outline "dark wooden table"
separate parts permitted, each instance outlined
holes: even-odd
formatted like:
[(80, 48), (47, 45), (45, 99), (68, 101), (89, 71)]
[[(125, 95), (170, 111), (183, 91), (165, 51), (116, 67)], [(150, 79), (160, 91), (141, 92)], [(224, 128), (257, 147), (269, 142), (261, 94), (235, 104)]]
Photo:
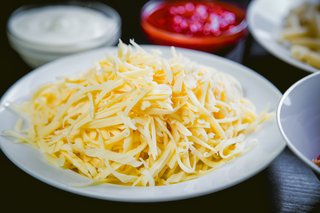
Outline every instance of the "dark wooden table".
[[(182, 212), (186, 211), (231, 212), (320, 212), (320, 183), (312, 171), (305, 165), (286, 148), (267, 168), (255, 176), (237, 185), (219, 192), (196, 198), (179, 201), (160, 203), (137, 204), (113, 202), (93, 199), (80, 196), (57, 189), (43, 183), (24, 173), (8, 160), (1, 151), (0, 157), (1, 179), (1, 197), (0, 207), (11, 212), (64, 212), (71, 209), (75, 212), (86, 212), (135, 211), (148, 212), (156, 210), (166, 212), (172, 210)], [(219, 54), (225, 57), (243, 64), (259, 73), (268, 79), (282, 92), (299, 79), (309, 74), (285, 63), (274, 57), (267, 52), (249, 36), (234, 48)], [(31, 70), (9, 46), (6, 36), (6, 22), (9, 15), (14, 9), (25, 4), (44, 2), (39, 0), (29, 1), (5, 1), (0, 8), (1, 23), (0, 43), (1, 67), (0, 92), (1, 96), (12, 83)], [(144, 1), (133, 0), (129, 1), (110, 1), (104, 1), (113, 7), (120, 13), (123, 22), (122, 33), (122, 39), (126, 42), (133, 37), (139, 44), (149, 43), (141, 31), (139, 24), (139, 13)], [(248, 1), (241, 1), (242, 5), (246, 7)]]

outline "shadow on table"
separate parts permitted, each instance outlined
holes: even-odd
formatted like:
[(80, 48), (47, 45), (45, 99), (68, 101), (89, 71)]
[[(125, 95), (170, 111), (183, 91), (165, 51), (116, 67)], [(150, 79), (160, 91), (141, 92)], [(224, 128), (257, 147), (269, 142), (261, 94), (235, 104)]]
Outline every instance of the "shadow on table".
[(318, 201), (313, 208), (312, 208), (310, 212), (313, 213), (319, 213), (320, 211), (320, 201)]

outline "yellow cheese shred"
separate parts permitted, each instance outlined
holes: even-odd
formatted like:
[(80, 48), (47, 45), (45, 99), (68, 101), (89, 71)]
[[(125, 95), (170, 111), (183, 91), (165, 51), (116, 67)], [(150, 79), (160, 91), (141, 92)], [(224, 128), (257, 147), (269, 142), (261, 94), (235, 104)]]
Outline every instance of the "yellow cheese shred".
[(269, 113), (257, 114), (254, 105), (244, 97), (240, 83), (230, 75), (217, 71), (212, 68), (199, 65), (180, 55), (174, 50), (171, 58), (165, 59), (157, 51), (149, 52), (144, 50), (133, 41), (127, 46), (120, 41), (117, 54), (108, 56), (95, 67), (77, 77), (64, 79), (43, 86), (36, 91), (31, 99), (21, 105), (21, 111), (27, 119), (28, 127), (25, 128), (20, 118), (14, 130), (3, 132), (8, 136), (14, 137), (18, 140), (36, 146), (54, 164), (74, 171), (91, 179), (96, 183), (108, 183), (137, 186), (149, 186), (171, 184), (188, 180), (202, 175), (244, 152), (247, 134), (255, 130), (257, 126), (268, 118)]

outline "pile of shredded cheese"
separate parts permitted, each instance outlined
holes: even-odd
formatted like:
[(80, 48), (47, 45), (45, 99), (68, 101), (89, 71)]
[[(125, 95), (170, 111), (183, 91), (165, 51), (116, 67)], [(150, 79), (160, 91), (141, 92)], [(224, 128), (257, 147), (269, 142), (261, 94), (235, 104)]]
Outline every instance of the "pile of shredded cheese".
[(245, 148), (247, 134), (255, 130), (258, 125), (269, 117), (268, 112), (257, 115), (254, 105), (243, 97), (241, 86), (238, 81), (231, 76), (208, 67), (201, 66), (178, 54), (172, 48), (172, 58), (164, 59), (159, 51), (147, 52), (131, 40), (132, 45), (119, 44), (117, 54), (108, 56), (95, 67), (78, 77), (68, 78), (45, 85), (35, 92), (31, 100), (20, 106), (20, 111), (27, 115), (28, 125), (26, 130), (20, 120), (14, 130), (7, 131), (6, 134), (36, 146), (48, 157), (49, 161), (63, 168), (72, 170), (91, 179), (96, 183), (109, 183), (138, 186), (148, 186), (172, 184), (195, 178), (215, 168), (243, 152)]

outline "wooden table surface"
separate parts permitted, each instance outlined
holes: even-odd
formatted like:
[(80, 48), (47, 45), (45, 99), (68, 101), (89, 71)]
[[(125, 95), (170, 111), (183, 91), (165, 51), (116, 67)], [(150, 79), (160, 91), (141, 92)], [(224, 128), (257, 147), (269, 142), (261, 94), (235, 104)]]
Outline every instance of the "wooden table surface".
[[(237, 185), (219, 192), (200, 197), (178, 201), (159, 203), (138, 204), (113, 202), (93, 199), (80, 196), (57, 189), (43, 183), (24, 173), (8, 160), (1, 151), (0, 157), (1, 179), (1, 206), (5, 209), (9, 209), (13, 212), (23, 211), (60, 212), (66, 210), (72, 210), (79, 212), (124, 211), (134, 211), (149, 212), (155, 210), (162, 211), (179, 210), (179, 212), (194, 210), (215, 212), (219, 211), (232, 212), (320, 212), (320, 182), (312, 171), (286, 148), (266, 169), (253, 177)], [(285, 63), (274, 57), (267, 52), (249, 35), (246, 39), (230, 50), (219, 54), (225, 57), (238, 62), (258, 72), (269, 80), (282, 92), (299, 79), (309, 74)], [(9, 15), (13, 10), (22, 5), (43, 2), (39, 0), (31, 1), (7, 1), (0, 8), (1, 17), (0, 22), (0, 44), (1, 66), (3, 75), (0, 79), (0, 96), (4, 93), (9, 86), (22, 76), (31, 70), (9, 46), (6, 36), (6, 22)], [(139, 24), (139, 13), (144, 1), (133, 0), (129, 1), (111, 1), (103, 1), (115, 9), (120, 13), (123, 22), (122, 33), (122, 39), (126, 42), (133, 37), (139, 44), (149, 43), (141, 31)], [(241, 1), (245, 8), (247, 1)]]

